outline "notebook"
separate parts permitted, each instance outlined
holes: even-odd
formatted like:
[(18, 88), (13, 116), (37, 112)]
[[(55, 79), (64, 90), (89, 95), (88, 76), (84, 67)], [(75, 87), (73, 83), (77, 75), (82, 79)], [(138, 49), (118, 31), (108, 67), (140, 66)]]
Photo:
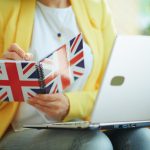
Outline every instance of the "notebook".
[(27, 128), (46, 129), (122, 129), (133, 128), (146, 127), (150, 126), (150, 65), (150, 36), (117, 36), (116, 40), (115, 40), (113, 48), (103, 79), (102, 84), (100, 88), (96, 98), (96, 102), (92, 112), (90, 121), (85, 122), (83, 121), (55, 123), (43, 124), (25, 125), (23, 126)]
[(63, 45), (59, 48), (51, 53), (40, 61), (39, 62), (33, 61), (22, 61), (4, 60), (0, 60), (0, 102), (6, 101), (10, 102), (13, 101), (17, 101), (19, 102), (28, 100), (31, 97), (35, 96), (36, 94), (53, 93), (58, 93), (62, 92), (69, 87), (80, 78), (83, 76), (85, 68), (84, 61), (83, 41), (81, 33), (75, 37), (65, 44)]

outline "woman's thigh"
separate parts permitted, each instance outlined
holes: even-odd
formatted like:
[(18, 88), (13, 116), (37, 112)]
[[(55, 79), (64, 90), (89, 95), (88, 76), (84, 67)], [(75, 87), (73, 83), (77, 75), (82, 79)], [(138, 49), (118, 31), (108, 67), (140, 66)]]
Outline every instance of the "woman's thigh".
[(115, 150), (150, 150), (150, 129), (146, 128), (140, 128), (138, 129), (132, 129), (122, 130), (114, 131), (106, 133), (109, 137), (112, 143)]
[(36, 150), (34, 149), (41, 150), (90, 150), (113, 150), (112, 145), (108, 137), (103, 133), (98, 131), (80, 130), (38, 130), (31, 129), (27, 130), (14, 133), (13, 131), (9, 131), (0, 142), (0, 149), (5, 150), (27, 150), (25, 149), (32, 150)]

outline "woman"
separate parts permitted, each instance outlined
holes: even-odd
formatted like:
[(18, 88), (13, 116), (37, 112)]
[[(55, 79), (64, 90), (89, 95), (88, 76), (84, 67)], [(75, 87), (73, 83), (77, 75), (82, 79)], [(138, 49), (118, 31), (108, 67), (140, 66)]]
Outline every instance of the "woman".
[[(80, 32), (82, 32), (84, 38), (85, 56), (85, 64), (86, 68), (84, 77), (75, 84), (77, 85), (72, 85), (69, 90), (62, 94), (50, 94), (38, 95), (29, 99), (29, 104), (21, 103), (22, 104), (14, 103), (4, 103), (0, 105), (0, 126), (0, 137), (4, 136), (0, 143), (0, 149), (23, 149), (24, 144), (28, 144), (28, 149), (98, 149), (113, 149), (112, 145), (106, 134), (98, 131), (68, 131), (58, 130), (60, 131), (51, 130), (47, 131), (27, 130), (22, 131), (22, 125), (32, 123), (41, 123), (53, 120), (63, 121), (67, 121), (75, 119), (81, 119), (88, 120), (91, 113), (95, 98), (107, 61), (115, 36), (114, 29), (109, 11), (105, 1), (103, 0), (54, 0), (41, 0), (37, 1), (33, 0), (27, 1), (26, 0), (8, 1), (2, 0), (0, 3), (0, 26), (0, 56), (2, 59), (23, 60), (30, 60), (34, 59), (38, 60), (50, 52), (49, 49), (55, 49), (65, 41), (76, 35)], [(124, 146), (127, 140), (126, 137), (121, 145)], [(115, 134), (109, 134), (112, 139)], [(33, 56), (27, 52), (33, 53)], [(13, 129), (10, 128), (11, 125)]]

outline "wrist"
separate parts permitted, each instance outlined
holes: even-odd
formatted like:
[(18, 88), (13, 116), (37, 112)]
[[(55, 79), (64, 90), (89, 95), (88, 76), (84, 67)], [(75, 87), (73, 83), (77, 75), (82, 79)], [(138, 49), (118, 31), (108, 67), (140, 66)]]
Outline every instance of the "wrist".
[(70, 110), (70, 101), (67, 95), (63, 94), (66, 100), (66, 110), (64, 114), (61, 119), (62, 122), (68, 114)]

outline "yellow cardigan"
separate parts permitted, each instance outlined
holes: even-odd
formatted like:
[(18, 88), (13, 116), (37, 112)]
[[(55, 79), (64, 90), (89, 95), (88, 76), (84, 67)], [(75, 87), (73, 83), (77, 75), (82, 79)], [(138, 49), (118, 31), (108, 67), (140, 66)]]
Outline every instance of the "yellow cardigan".
[[(108, 7), (105, 0), (70, 0), (73, 9), (80, 29), (82, 32), (85, 40), (91, 48), (94, 60), (92, 71), (87, 81), (83, 91), (79, 92), (71, 92), (65, 93), (68, 97), (70, 101), (70, 109), (65, 121), (75, 118), (89, 119), (94, 103), (96, 94), (100, 84), (102, 76), (106, 66), (108, 57), (115, 37), (115, 33), (110, 14)], [(15, 1), (9, 0), (0, 0), (0, 58), (7, 49), (11, 43), (17, 43), (27, 52), (29, 48), (30, 44), (33, 26), (36, 0), (19, 0)], [(7, 103), (0, 103), (0, 138), (2, 137), (12, 120), (14, 116), (19, 105), (17, 102)]]

